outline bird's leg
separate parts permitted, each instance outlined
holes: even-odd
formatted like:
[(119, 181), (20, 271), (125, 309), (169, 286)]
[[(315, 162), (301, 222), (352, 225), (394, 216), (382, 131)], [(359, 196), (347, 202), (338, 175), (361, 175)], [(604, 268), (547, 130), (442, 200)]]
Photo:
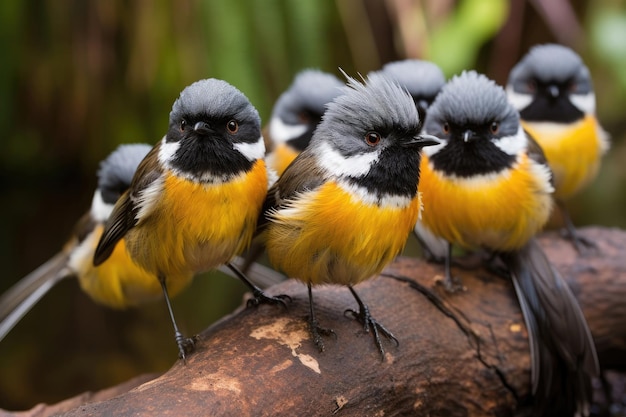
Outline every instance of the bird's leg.
[(184, 362), (187, 354), (189, 354), (194, 351), (195, 343), (192, 338), (185, 338), (180, 331), (176, 322), (168, 292), (165, 277), (159, 273), (159, 281), (161, 285), (168, 310), (173, 327), (174, 328), (175, 338), (179, 351), (179, 356)]
[(315, 344), (318, 348), (320, 352), (324, 352), (324, 345), (322, 335), (327, 336), (331, 335), (336, 337), (336, 333), (332, 329), (324, 328), (320, 327), (316, 317), (313, 302), (312, 292), (312, 288), (311, 283), (308, 283), (308, 291), (310, 312), (308, 320), (309, 328), (312, 337)]
[(360, 298), (351, 285), (347, 286), (357, 302), (359, 306), (359, 311), (357, 312), (351, 309), (346, 310), (345, 313), (348, 313), (360, 322), (364, 327), (364, 331), (368, 334), (371, 328), (375, 342), (383, 360), (385, 357), (385, 353), (380, 336), (381, 332), (387, 339), (394, 342), (398, 347), (399, 343), (395, 336), (381, 324), (376, 321), (370, 314), (369, 309), (365, 303)]
[(290, 301), (292, 299), (288, 295), (282, 294), (275, 296), (268, 296), (257, 286), (250, 281), (240, 269), (235, 266), (232, 262), (228, 262), (226, 265), (241, 281), (249, 287), (253, 295), (252, 299), (248, 300), (247, 305), (248, 307), (253, 306), (257, 306), (260, 304), (280, 304), (286, 308), (287, 306), (285, 300)]
[(596, 243), (591, 240), (586, 238), (579, 234), (573, 222), (565, 205), (562, 201), (558, 200), (556, 205), (559, 207), (565, 227), (564, 234), (566, 238), (571, 241), (578, 254), (585, 254), (589, 249), (593, 250), (597, 249)]
[(442, 284), (447, 292), (454, 293), (460, 291), (464, 291), (465, 289), (461, 282), (458, 278), (452, 276), (451, 270), (452, 258), (452, 252), (453, 248), (452, 244), (448, 242), (448, 249), (444, 264), (444, 279), (437, 282)]

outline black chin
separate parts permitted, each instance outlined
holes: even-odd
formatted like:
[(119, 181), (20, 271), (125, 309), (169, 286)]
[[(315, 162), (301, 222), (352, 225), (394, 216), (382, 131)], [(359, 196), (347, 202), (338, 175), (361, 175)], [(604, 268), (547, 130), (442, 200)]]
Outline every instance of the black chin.
[(527, 107), (520, 111), (520, 115), (523, 120), (539, 122), (546, 121), (560, 123), (571, 123), (579, 120), (583, 118), (584, 114), (571, 103), (567, 97), (562, 96), (555, 99), (551, 99), (542, 95), (537, 95)]

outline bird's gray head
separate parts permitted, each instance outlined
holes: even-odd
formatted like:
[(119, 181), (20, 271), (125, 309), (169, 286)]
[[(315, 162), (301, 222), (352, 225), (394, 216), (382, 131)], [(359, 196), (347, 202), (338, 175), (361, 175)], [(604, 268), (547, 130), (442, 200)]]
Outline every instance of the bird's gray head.
[(382, 67), (381, 72), (397, 82), (408, 90), (414, 100), (415, 104), (426, 110), (445, 83), (446, 79), (441, 69), (435, 64), (429, 61), (414, 59), (405, 60), (388, 63)]
[(533, 94), (543, 85), (552, 84), (565, 87), (573, 94), (585, 94), (593, 90), (589, 71), (578, 54), (568, 47), (556, 44), (545, 44), (533, 47), (511, 71), (508, 80), (508, 86), (517, 92), (529, 94)]
[(437, 169), (464, 176), (495, 171), (510, 166), (517, 154), (526, 148), (527, 144), (526, 138), (520, 126), (518, 113), (508, 101), (505, 91), (493, 81), (474, 71), (466, 71), (450, 80), (443, 88), (429, 109), (424, 126), (424, 131), (441, 139), (443, 144), (425, 150)]
[(130, 186), (132, 179), (139, 164), (149, 152), (152, 147), (146, 144), (125, 144), (119, 146), (105, 159), (101, 161), (99, 169), (97, 173), (98, 183), (98, 187), (103, 201), (107, 204), (113, 205), (118, 199)]
[(332, 74), (313, 69), (307, 69), (298, 73), (289, 88), (280, 96), (275, 105), (272, 113), (272, 117), (278, 117), (285, 123), (290, 125), (305, 124), (311, 122), (317, 124), (325, 110), (325, 106), (340, 93), (344, 84), (335, 76)]
[(352, 78), (347, 76), (348, 82), (342, 93), (330, 103), (320, 123), (306, 152), (314, 153), (319, 164), (332, 175), (353, 181), (358, 185), (380, 194), (411, 195), (415, 194), (419, 175), (420, 151), (422, 147), (438, 143), (434, 138), (419, 135), (421, 122), (411, 97), (406, 90), (382, 74), (372, 73), (363, 84)]
[(225, 81), (214, 79), (205, 79), (194, 83), (184, 89), (173, 105), (170, 115), (169, 130), (162, 144), (159, 159), (163, 164), (192, 179), (204, 178), (208, 181), (226, 179), (251, 168), (254, 161), (263, 157), (265, 150), (261, 134), (261, 122), (258, 112), (243, 93)]

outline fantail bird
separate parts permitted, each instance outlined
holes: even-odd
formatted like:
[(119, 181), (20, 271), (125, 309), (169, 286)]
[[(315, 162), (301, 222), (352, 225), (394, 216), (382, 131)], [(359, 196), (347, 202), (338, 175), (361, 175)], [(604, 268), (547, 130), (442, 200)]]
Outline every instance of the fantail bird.
[(412, 97), (415, 104), (421, 110), (426, 111), (433, 101), (440, 90), (446, 82), (445, 76), (439, 66), (432, 62), (424, 60), (414, 59), (406, 59), (404, 60), (390, 62), (384, 65), (379, 71), (406, 89)]
[[(537, 415), (570, 415), (587, 412), (591, 396), (590, 379), (599, 372), (594, 344), (585, 319), (576, 300), (567, 285), (550, 263), (533, 237), (540, 231), (549, 217), (552, 205), (551, 173), (540, 147), (525, 132), (519, 122), (519, 114), (508, 101), (505, 90), (483, 75), (470, 71), (455, 77), (445, 85), (429, 109), (423, 131), (442, 140), (441, 145), (425, 148), (421, 166), (420, 189), (424, 206), (422, 225), (435, 235), (466, 249), (486, 249), (499, 256), (506, 266), (513, 282), (527, 327), (531, 349), (532, 387)], [(446, 265), (446, 280), (451, 287), (449, 259)]]
[(249, 245), (267, 192), (268, 178), (264, 159), (265, 149), (257, 110), (239, 90), (222, 80), (206, 79), (194, 83), (184, 89), (173, 105), (169, 120), (169, 131), (141, 162), (132, 180), (129, 190), (122, 195), (116, 204), (96, 248), (93, 260), (95, 266), (103, 264), (111, 255), (119, 243), (123, 241), (131, 259), (147, 271), (156, 276), (162, 288), (173, 325), (177, 344), (182, 358), (193, 348), (193, 342), (183, 337), (177, 326), (168, 297), (168, 288), (188, 282), (196, 273), (227, 264), (253, 292), (253, 303), (284, 303), (285, 296), (269, 297), (253, 284), (229, 262)]
[[(90, 211), (80, 218), (75, 226), (72, 236), (60, 252), (38, 268), (15, 284), (0, 296), (0, 341), (48, 291), (64, 278), (77, 278), (82, 290), (95, 301), (108, 307), (119, 309), (135, 306), (159, 299), (164, 295), (156, 276), (147, 272), (135, 264), (129, 257), (121, 241), (106, 262), (95, 268), (92, 263), (95, 248), (104, 228), (104, 223), (108, 218), (116, 202), (123, 192), (127, 190), (138, 165), (152, 147), (146, 144), (119, 145), (120, 146), (101, 162), (97, 175), (98, 180)], [(253, 264), (250, 268), (250, 277), (256, 282), (276, 280), (276, 272), (258, 264)], [(168, 291), (173, 297), (185, 287), (186, 281), (175, 281)], [(229, 268), (222, 271), (234, 275)]]
[(287, 90), (280, 95), (273, 108), (268, 130), (272, 149), (265, 159), (269, 168), (274, 169), (279, 176), (296, 156), (306, 148), (325, 110), (325, 105), (339, 94), (344, 84), (332, 74), (312, 69), (306, 69), (298, 73)]
[(564, 46), (553, 44), (534, 46), (511, 71), (506, 88), (509, 100), (520, 113), (522, 125), (543, 149), (554, 176), (556, 202), (560, 209), (569, 235), (579, 252), (582, 250), (581, 243), (594, 244), (586, 241), (578, 235), (563, 202), (578, 192), (595, 178), (599, 169), (601, 157), (609, 148), (608, 134), (600, 126), (595, 113), (595, 97), (590, 72), (581, 59), (575, 52)]
[(377, 274), (401, 251), (421, 209), (418, 191), (420, 151), (422, 147), (439, 143), (433, 138), (420, 134), (421, 120), (409, 94), (403, 88), (379, 74), (372, 74), (363, 85), (348, 76), (348, 85), (328, 106), (308, 146), (293, 162), (268, 192), (259, 226), (270, 262), (279, 270), (307, 284), (310, 304), (309, 328), (315, 343), (321, 351), (324, 347), (321, 335), (333, 332), (319, 326), (315, 313), (311, 286), (321, 284), (337, 284), (347, 286), (358, 303), (359, 312), (350, 311), (364, 326), (366, 331), (372, 330), (379, 352), (385, 355), (379, 333), (396, 342), (396, 338), (370, 315), (367, 308), (352, 286)]

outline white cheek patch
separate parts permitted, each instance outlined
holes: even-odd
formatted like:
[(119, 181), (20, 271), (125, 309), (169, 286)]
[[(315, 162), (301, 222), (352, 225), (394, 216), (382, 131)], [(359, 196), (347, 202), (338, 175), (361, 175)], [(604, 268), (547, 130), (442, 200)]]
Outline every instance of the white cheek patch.
[(252, 143), (245, 142), (239, 143), (234, 143), (233, 148), (241, 153), (244, 157), (250, 161), (261, 159), (265, 156), (265, 146), (264, 141), (261, 135), (256, 142)]
[(180, 147), (180, 142), (167, 142), (165, 136), (161, 142), (158, 157), (158, 159), (162, 166), (166, 167), (170, 166), (169, 162), (173, 157)]
[(317, 160), (320, 166), (333, 175), (339, 177), (357, 177), (365, 175), (369, 172), (371, 165), (379, 159), (379, 152), (377, 151), (346, 157), (345, 157), (326, 142), (319, 142), (317, 148)]
[(522, 127), (520, 126), (516, 134), (512, 136), (507, 136), (493, 140), (493, 143), (501, 150), (509, 155), (516, 155), (522, 152), (527, 148), (528, 144), (528, 140), (526, 135)]
[(138, 193), (137, 201), (133, 201), (139, 209), (135, 217), (135, 219), (139, 222), (151, 213), (156, 204), (162, 195), (164, 183), (164, 177), (162, 175), (149, 185)]
[(513, 107), (519, 111), (523, 110), (525, 108), (530, 105), (533, 100), (533, 96), (529, 94), (524, 94), (515, 92), (512, 86), (507, 86), (506, 90), (507, 96), (509, 102)]
[(274, 117), (270, 120), (269, 131), (270, 137), (273, 143), (279, 144), (284, 143), (291, 139), (301, 136), (307, 130), (307, 126), (303, 124), (293, 125), (288, 125), (283, 122), (279, 117)]
[(582, 112), (588, 114), (595, 114), (595, 94), (592, 92), (585, 94), (570, 94), (569, 98), (572, 104)]
[(98, 222), (105, 222), (109, 217), (113, 210), (114, 206), (103, 201), (102, 196), (100, 190), (96, 190), (93, 197), (90, 212), (92, 217)]

